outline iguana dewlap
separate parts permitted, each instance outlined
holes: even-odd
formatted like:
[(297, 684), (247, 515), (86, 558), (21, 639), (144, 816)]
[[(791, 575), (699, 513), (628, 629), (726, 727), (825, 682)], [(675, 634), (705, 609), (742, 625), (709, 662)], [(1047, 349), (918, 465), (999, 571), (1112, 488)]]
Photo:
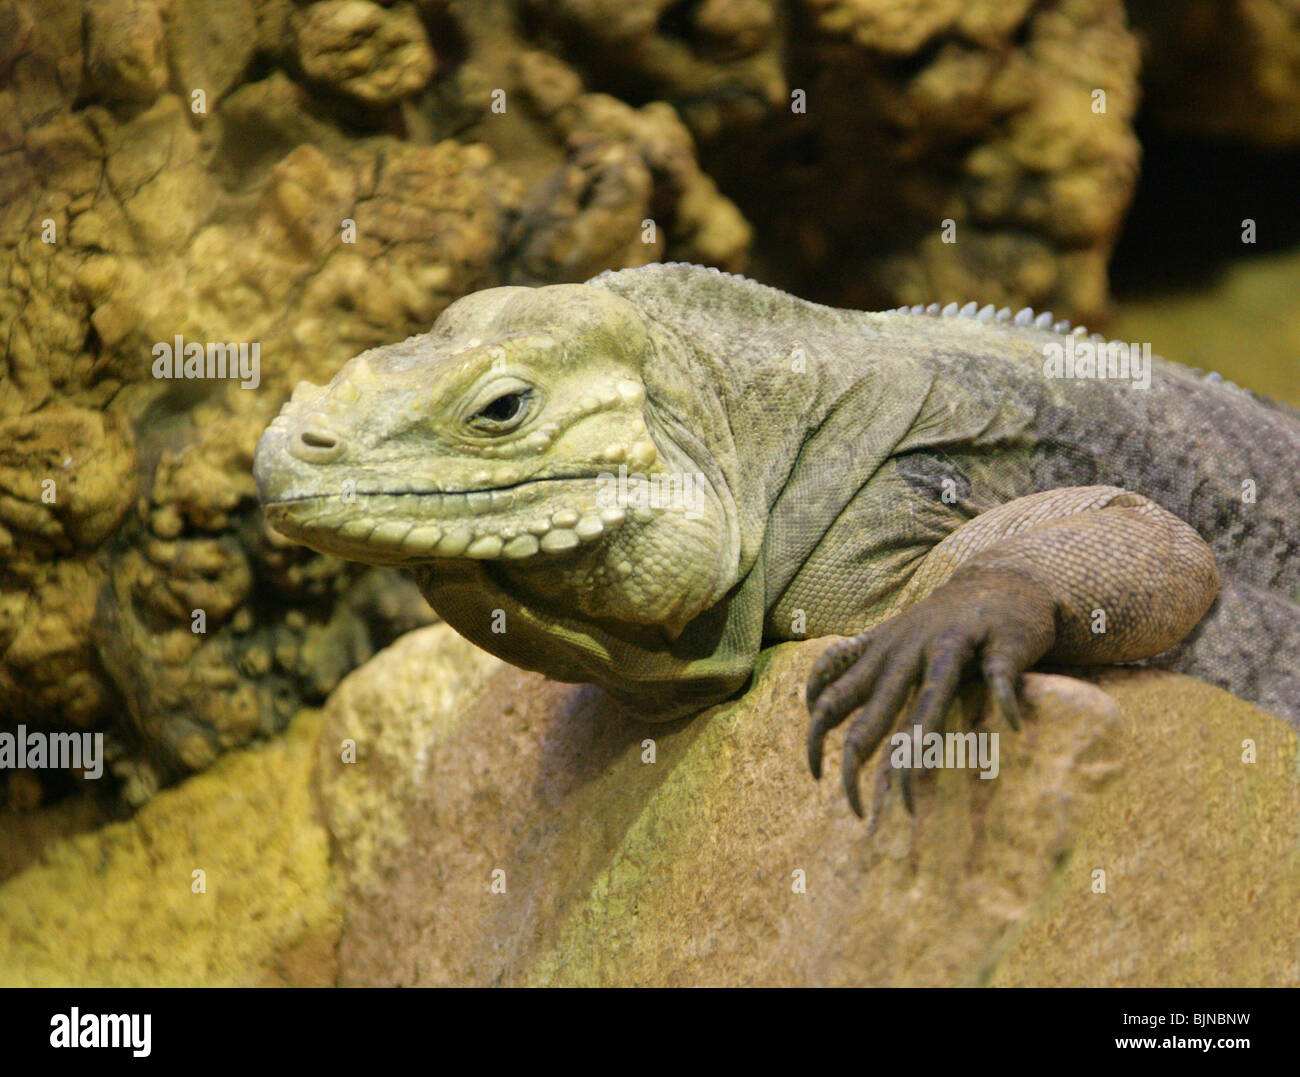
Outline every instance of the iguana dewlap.
[(827, 649), (809, 684), (811, 760), (819, 770), (824, 735), (855, 711), (844, 747), (845, 779), (857, 808), (856, 774), (917, 688), (908, 724), (936, 725), (964, 673), (980, 670), (1012, 719), (1017, 675), (1035, 662), (1109, 663), (1151, 658), (1202, 677), (1300, 723), (1300, 559), (1300, 419), (1291, 411), (1157, 358), (1145, 386), (1131, 378), (1058, 375), (1065, 328), (1047, 316), (951, 306), (864, 314), (816, 305), (740, 277), (674, 263), (604, 274), (585, 284), (484, 290), (451, 304), (428, 333), (357, 356), (323, 389), (302, 384), (259, 442), (254, 470), (271, 526), (310, 547), (353, 560), (409, 567), (434, 609), (463, 636), (509, 662), (565, 681), (594, 682), (653, 717), (675, 717), (723, 699), (745, 686), (763, 644), (812, 636), (854, 636)]

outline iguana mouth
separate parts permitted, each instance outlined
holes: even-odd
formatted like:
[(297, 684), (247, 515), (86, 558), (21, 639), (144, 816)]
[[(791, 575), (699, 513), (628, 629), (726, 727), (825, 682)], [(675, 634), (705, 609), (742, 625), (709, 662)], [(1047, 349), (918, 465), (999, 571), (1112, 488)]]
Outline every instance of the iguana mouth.
[[(486, 495), (493, 503), (508, 507), (511, 502), (500, 495), (556, 483), (580, 483), (586, 481), (594, 481), (595, 477), (585, 474), (580, 475), (536, 477), (494, 487), (478, 486), (460, 490), (442, 488), (414, 489), (359, 489), (354, 492), (359, 497), (389, 496), (394, 497), (409, 496), (431, 498), (448, 498)], [(267, 504), (282, 504), (322, 500), (330, 496), (318, 493), (310, 493), (302, 495), (267, 499)], [(479, 502), (486, 507), (488, 502)]]
[[(544, 554), (560, 555), (597, 540), (624, 522), (628, 512), (618, 505), (600, 505), (595, 480), (588, 476), (528, 480), (503, 488), (460, 491), (359, 491), (348, 497), (337, 494), (311, 494), (273, 500), (264, 506), (269, 523), (287, 536), (326, 553), (367, 561), (393, 562), (434, 557), (521, 560)], [(566, 492), (563, 500), (554, 496), (555, 487), (562, 484)]]

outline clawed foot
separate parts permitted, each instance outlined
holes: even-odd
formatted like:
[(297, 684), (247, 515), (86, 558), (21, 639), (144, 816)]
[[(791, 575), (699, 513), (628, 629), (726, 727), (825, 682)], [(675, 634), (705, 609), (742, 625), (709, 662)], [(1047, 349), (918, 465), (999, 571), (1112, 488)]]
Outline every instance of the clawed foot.
[[(1045, 590), (1029, 577), (1010, 570), (970, 568), (958, 573), (924, 600), (861, 635), (829, 646), (815, 664), (806, 690), (811, 719), (808, 736), (808, 760), (814, 776), (820, 778), (825, 736), (857, 710), (843, 741), (842, 772), (845, 791), (854, 813), (863, 818), (858, 777), (860, 770), (901, 717), (909, 726), (921, 725), (923, 735), (937, 731), (965, 673), (978, 665), (1001, 713), (1016, 730), (1021, 726), (1016, 690), (1020, 674), (1050, 650), (1055, 637), (1055, 604)], [(910, 770), (901, 771), (901, 791), (909, 813), (914, 810)], [(899, 715), (912, 689), (917, 691), (910, 715)]]

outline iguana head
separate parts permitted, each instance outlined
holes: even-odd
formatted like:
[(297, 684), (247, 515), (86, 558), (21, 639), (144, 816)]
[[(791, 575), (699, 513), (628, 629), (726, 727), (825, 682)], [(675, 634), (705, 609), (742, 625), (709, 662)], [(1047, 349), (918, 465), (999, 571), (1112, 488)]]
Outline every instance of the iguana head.
[[(596, 286), (561, 285), (541, 288), (497, 288), (467, 296), (446, 309), (429, 333), (356, 356), (323, 388), (302, 383), (259, 441), (253, 470), (268, 520), (276, 530), (318, 551), (376, 564), (484, 562), (503, 580), (544, 595), (562, 594), (567, 605), (592, 615), (666, 625), (672, 634), (726, 589), (735, 558), (729, 549), (726, 500), (703, 475), (717, 468), (698, 465), (699, 444), (683, 449), (647, 398), (646, 365), (654, 360), (657, 340), (633, 304)], [(676, 474), (681, 505), (650, 504), (635, 494), (637, 475), (670, 490)]]

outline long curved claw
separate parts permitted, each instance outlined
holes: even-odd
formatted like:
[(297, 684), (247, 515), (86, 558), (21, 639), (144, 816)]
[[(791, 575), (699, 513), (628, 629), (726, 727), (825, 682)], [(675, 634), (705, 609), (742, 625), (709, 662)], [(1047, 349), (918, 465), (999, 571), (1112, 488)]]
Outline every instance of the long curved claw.
[(1015, 671), (1009, 663), (992, 659), (986, 659), (983, 665), (983, 675), (992, 692), (998, 710), (1016, 732), (1021, 731), (1022, 723), (1015, 685), (1019, 678), (1019, 671)]
[[(871, 649), (872, 633), (867, 633), (844, 643), (857, 645), (852, 647), (840, 645), (841, 653), (834, 656), (826, 668), (842, 668), (833, 680), (828, 680), (815, 694), (807, 740), (808, 762), (814, 778), (821, 777), (825, 737), (830, 731), (840, 725), (871, 693), (876, 679), (886, 666), (887, 653)], [(842, 655), (855, 654), (854, 660), (846, 664)], [(820, 658), (812, 673), (815, 678), (821, 663)], [(809, 696), (813, 695), (810, 682)]]
[[(941, 640), (936, 649), (936, 653), (927, 670), (909, 720), (910, 725), (920, 725), (922, 741), (931, 733), (939, 731), (946, 713), (956, 697), (962, 674), (975, 649), (974, 642), (961, 636), (948, 640)], [(915, 808), (912, 782), (916, 768), (903, 769), (900, 778), (900, 790), (908, 815), (915, 815)]]
[(875, 688), (861, 713), (854, 720), (845, 738), (842, 759), (842, 776), (846, 795), (853, 810), (860, 818), (865, 818), (861, 803), (858, 777), (861, 767), (874, 752), (897, 719), (897, 714), (912, 686), (915, 674), (909, 664), (890, 668)]

